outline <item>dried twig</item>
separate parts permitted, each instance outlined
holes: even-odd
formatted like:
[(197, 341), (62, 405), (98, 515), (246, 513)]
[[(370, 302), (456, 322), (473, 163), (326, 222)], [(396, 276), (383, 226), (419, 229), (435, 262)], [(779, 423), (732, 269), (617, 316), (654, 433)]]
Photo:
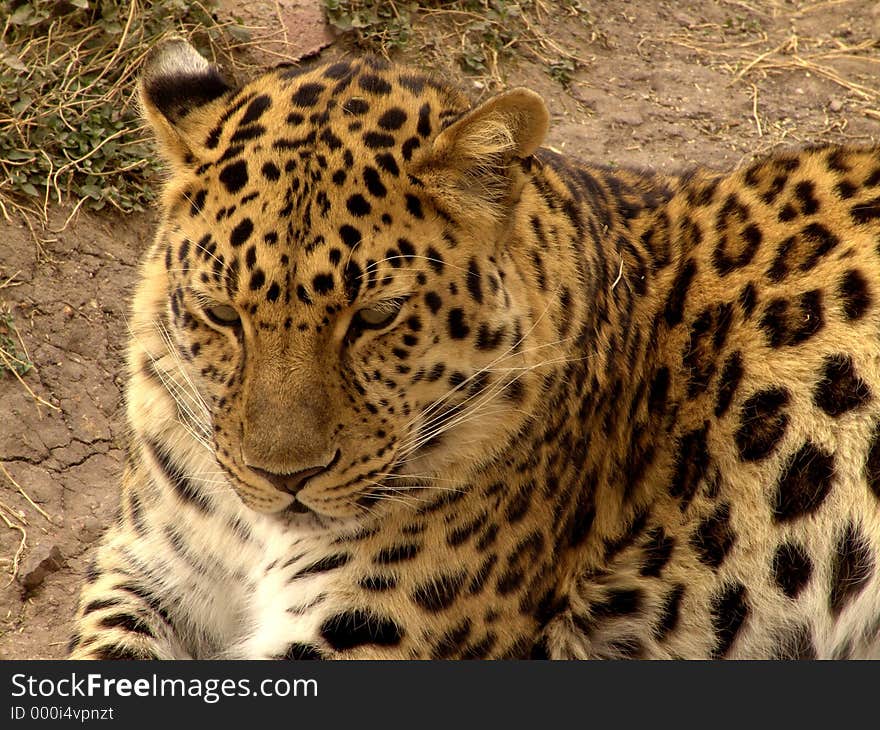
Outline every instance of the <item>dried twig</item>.
[(22, 496), (27, 500), (29, 504), (43, 516), (50, 524), (54, 524), (52, 519), (40, 506), (36, 504), (23, 488), (10, 474), (1, 461), (0, 463), (0, 470), (6, 477), (17, 489)]
[(12, 560), (12, 572), (9, 580), (7, 581), (6, 586), (10, 585), (14, 581), (18, 574), (18, 570), (21, 556), (26, 548), (27, 540), (27, 532), (24, 526), (12, 522), (7, 516), (6, 512), (20, 520), (22, 519), (13, 511), (3, 504), (0, 508), (0, 517), (9, 529), (16, 530), (21, 533), (20, 542)]

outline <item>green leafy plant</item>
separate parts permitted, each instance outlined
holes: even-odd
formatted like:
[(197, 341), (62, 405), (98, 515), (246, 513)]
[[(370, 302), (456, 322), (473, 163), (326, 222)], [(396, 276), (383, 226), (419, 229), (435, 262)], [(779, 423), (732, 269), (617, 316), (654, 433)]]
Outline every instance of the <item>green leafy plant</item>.
[(173, 0), (119, 2), (108, 0), (0, 0), (0, 213), (6, 213), (7, 205), (45, 212), (47, 204), (72, 198), (95, 211), (109, 205), (122, 211), (141, 210), (153, 195), (146, 181), (156, 168), (142, 131), (133, 89), (138, 67), (149, 48), (170, 30), (184, 33), (198, 26), (201, 34), (195, 38), (205, 43), (220, 39), (223, 29), (212, 14), (210, 5)]
[(391, 49), (405, 46), (409, 40), (412, 32), (410, 21), (411, 9), (408, 4), (365, 0), (325, 0), (325, 9), (328, 22), (339, 31), (352, 33), (362, 45)]

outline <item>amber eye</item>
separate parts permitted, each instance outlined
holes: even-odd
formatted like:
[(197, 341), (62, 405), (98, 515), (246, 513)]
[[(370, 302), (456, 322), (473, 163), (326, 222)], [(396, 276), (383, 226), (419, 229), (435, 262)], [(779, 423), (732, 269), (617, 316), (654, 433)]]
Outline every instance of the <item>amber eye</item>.
[(391, 324), (399, 314), (405, 299), (394, 299), (380, 302), (372, 306), (360, 309), (353, 317), (347, 335), (349, 340), (355, 339), (364, 329), (381, 329)]
[(214, 305), (216, 306), (206, 307), (204, 311), (211, 321), (220, 326), (229, 327), (234, 326), (240, 323), (240, 318), (236, 310), (232, 307), (228, 305)]
[(396, 317), (400, 309), (400, 303), (396, 302), (392, 304), (362, 309), (357, 312), (356, 317), (363, 326), (373, 328), (381, 328), (391, 323)]

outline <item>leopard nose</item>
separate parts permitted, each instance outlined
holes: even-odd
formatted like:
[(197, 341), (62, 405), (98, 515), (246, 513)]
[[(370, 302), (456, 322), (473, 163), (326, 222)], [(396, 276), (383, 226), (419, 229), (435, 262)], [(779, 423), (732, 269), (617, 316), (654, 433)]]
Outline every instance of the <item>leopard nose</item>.
[(326, 465), (309, 468), (290, 473), (280, 473), (272, 472), (256, 467), (250, 466), (253, 471), (268, 481), (277, 489), (295, 495), (300, 491), (309, 479), (331, 468), (339, 458), (340, 453), (338, 449), (334, 456)]

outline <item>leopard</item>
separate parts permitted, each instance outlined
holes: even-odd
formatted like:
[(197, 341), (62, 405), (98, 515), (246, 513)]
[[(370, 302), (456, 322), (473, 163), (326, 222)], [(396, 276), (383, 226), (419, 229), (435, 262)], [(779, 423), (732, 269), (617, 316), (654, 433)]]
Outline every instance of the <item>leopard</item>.
[(438, 74), (366, 55), (279, 65), (243, 83), (234, 83), (180, 37), (154, 48), (142, 67), (141, 106), (167, 170), (155, 238), (144, 257), (133, 294), (124, 399), (129, 432), (119, 508), (86, 569), (68, 653), (72, 659), (855, 659), (880, 656), (880, 147), (826, 144), (766, 153), (725, 172), (699, 166), (673, 175), (584, 162), (545, 146), (551, 117), (540, 94), (514, 87), (476, 102)]

